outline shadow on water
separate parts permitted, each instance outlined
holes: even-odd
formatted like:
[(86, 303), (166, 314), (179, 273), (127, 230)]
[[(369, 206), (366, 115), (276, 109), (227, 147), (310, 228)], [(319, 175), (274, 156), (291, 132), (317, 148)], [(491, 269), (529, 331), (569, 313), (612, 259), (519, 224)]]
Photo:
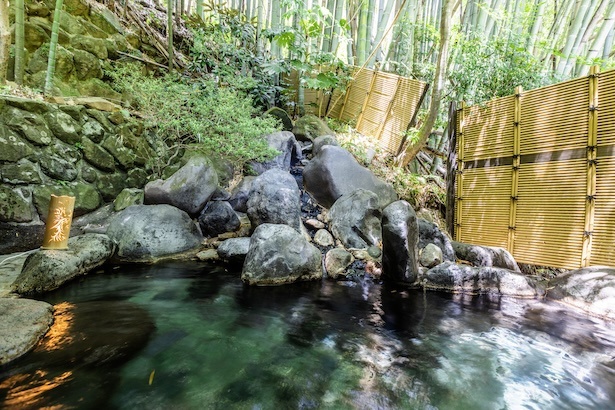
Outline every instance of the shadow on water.
[(548, 303), (482, 296), (474, 297), (410, 290), (378, 283), (367, 277), (345, 282), (326, 281), (275, 287), (247, 287), (240, 282), (238, 273), (199, 263), (173, 263), (150, 266), (125, 266), (100, 272), (44, 296), (56, 306), (56, 320), (50, 332), (31, 354), (0, 371), (0, 402), (2, 407), (29, 408), (56, 406), (60, 408), (295, 409), (364, 409), (437, 408), (441, 409), (560, 408), (615, 408), (615, 333), (613, 325), (576, 315)]

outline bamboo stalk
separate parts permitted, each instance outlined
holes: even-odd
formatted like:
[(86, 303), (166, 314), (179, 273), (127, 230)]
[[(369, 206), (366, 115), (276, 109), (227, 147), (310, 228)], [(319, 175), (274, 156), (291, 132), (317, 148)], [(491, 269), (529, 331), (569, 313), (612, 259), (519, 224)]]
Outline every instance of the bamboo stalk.
[(457, 112), (458, 119), (457, 130), (457, 150), (458, 154), (457, 159), (457, 191), (455, 201), (455, 208), (456, 212), (455, 223), (454, 236), (456, 240), (461, 240), (462, 236), (463, 209), (462, 207), (463, 191), (464, 179), (463, 181), (464, 163), (464, 146), (465, 142), (464, 137), (464, 126), (466, 110), (467, 110), (464, 102), (460, 102), (458, 111)]
[(520, 150), (521, 120), (521, 105), (522, 87), (518, 86), (515, 90), (514, 119), (513, 142), (513, 154), (512, 177), (510, 205), (508, 244), (507, 249), (512, 255), (514, 251), (515, 235), (517, 212), (517, 203), (519, 187)]
[(597, 128), (598, 110), (597, 112), (598, 100), (598, 81), (599, 67), (593, 65), (590, 70), (589, 81), (589, 118), (587, 148), (587, 182), (585, 210), (586, 210), (584, 229), (581, 264), (582, 267), (587, 267), (591, 264), (592, 239), (594, 226), (595, 206), (596, 184)]

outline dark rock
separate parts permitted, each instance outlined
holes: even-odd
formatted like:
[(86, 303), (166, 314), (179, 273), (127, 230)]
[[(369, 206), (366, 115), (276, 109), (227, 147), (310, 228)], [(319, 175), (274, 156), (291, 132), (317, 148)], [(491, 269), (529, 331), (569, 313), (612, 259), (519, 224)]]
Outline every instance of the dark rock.
[(413, 208), (408, 202), (402, 200), (394, 202), (386, 207), (383, 211), (382, 216), (382, 224), (383, 274), (394, 281), (406, 283), (413, 283), (416, 281), (419, 269), (418, 244), (419, 240), (418, 225), (416, 214)]
[(352, 254), (343, 249), (335, 248), (330, 250), (326, 253), (325, 260), (325, 267), (328, 277), (333, 278), (331, 279), (345, 278), (348, 273), (346, 269), (354, 262), (354, 258)]
[(101, 145), (105, 149), (116, 159), (123, 169), (128, 170), (133, 168), (136, 157), (135, 153), (130, 149), (124, 146), (124, 145), (118, 136), (114, 135), (109, 135), (111, 136), (107, 136)]
[(454, 241), (451, 242), (457, 258), (468, 262), (475, 266), (492, 266), (507, 269), (518, 272), (521, 272), (513, 256), (505, 249), (497, 247), (490, 247), (467, 244)]
[(52, 141), (53, 135), (42, 116), (13, 107), (7, 107), (2, 114), (5, 124), (19, 133), (31, 142), (37, 145), (49, 145)]
[(442, 251), (443, 257), (445, 261), (455, 261), (455, 252), (453, 248), (452, 243), (449, 237), (439, 229), (437, 225), (431, 222), (418, 218), (419, 234), (419, 249), (423, 249), (427, 244), (431, 243), (439, 247)]
[(148, 177), (148, 173), (144, 170), (140, 168), (135, 168), (128, 171), (127, 176), (127, 183), (128, 187), (135, 188), (143, 188), (147, 181)]
[(289, 115), (286, 111), (281, 108), (277, 107), (272, 107), (264, 113), (264, 116), (271, 116), (279, 120), (282, 124), (284, 131), (292, 131), (293, 127), (292, 121)]
[(322, 268), (322, 257), (320, 251), (312, 245), (296, 230), (286, 225), (264, 224), (258, 226), (251, 237), (249, 250), (242, 271), (241, 280), (250, 285), (277, 285), (299, 281), (320, 279), (323, 275)]
[(67, 114), (80, 125), (83, 123), (85, 117), (84, 114), (84, 106), (80, 105), (60, 105), (56, 108), (58, 108), (63, 112)]
[(11, 287), (13, 291), (19, 294), (37, 294), (52, 290), (57, 288), (66, 282), (78, 276), (86, 274), (95, 268), (101, 265), (113, 254), (114, 244), (106, 235), (94, 234), (87, 234), (69, 239), (68, 250), (41, 250), (29, 255), (25, 262), (21, 272)]
[(382, 212), (379, 206), (377, 196), (373, 192), (362, 189), (358, 189), (348, 194), (345, 194), (334, 203), (328, 213), (329, 225), (331, 232), (336, 239), (340, 240), (346, 248), (352, 248), (365, 249), (372, 245), (378, 245), (382, 239), (382, 231), (381, 224)]
[(80, 134), (81, 130), (80, 126), (71, 116), (60, 110), (55, 110), (44, 114), (49, 127), (55, 136), (62, 141), (70, 145), (73, 145), (82, 141)]
[(316, 138), (313, 143), (312, 154), (314, 156), (318, 155), (318, 154), (322, 148), (322, 147), (330, 145), (335, 146), (339, 146), (339, 144), (336, 138), (332, 135), (325, 135)]
[(301, 224), (300, 191), (295, 180), (288, 172), (277, 169), (272, 169), (259, 176), (253, 181), (247, 204), (247, 213), (253, 228), (265, 223), (272, 224), (285, 224), (300, 232), (301, 228)]
[(91, 164), (100, 169), (106, 171), (115, 171), (115, 161), (114, 157), (103, 148), (93, 142), (87, 137), (83, 137), (80, 141), (85, 159)]
[(397, 195), (392, 187), (379, 179), (369, 170), (359, 164), (349, 152), (340, 147), (328, 145), (323, 147), (319, 152), (306, 166), (303, 173), (303, 179), (305, 188), (323, 207), (330, 208), (339, 197), (360, 188), (370, 191), (376, 194), (381, 209), (397, 199)]
[(107, 204), (102, 206), (94, 211), (78, 217), (74, 218), (71, 227), (70, 235), (75, 236), (82, 235), (86, 233), (100, 233), (105, 234), (108, 226), (114, 214), (113, 204)]
[(7, 186), (0, 186), (0, 222), (28, 222), (33, 220), (33, 214), (30, 202), (26, 196), (24, 196), (24, 190), (17, 188), (11, 188)]
[(48, 330), (53, 320), (53, 307), (49, 304), (45, 302), (26, 299), (17, 299), (1, 298), (0, 301), (0, 334), (0, 367), (20, 357), (31, 350), (45, 334)]
[(197, 215), (204, 207), (218, 187), (218, 177), (208, 158), (201, 156), (194, 156), (189, 159), (187, 163), (165, 181), (159, 180), (149, 182), (145, 187), (145, 204), (170, 204), (193, 215)]
[(224, 240), (217, 248), (217, 252), (220, 258), (230, 263), (238, 265), (242, 265), (249, 250), (250, 242), (250, 238), (244, 237), (246, 238), (232, 238)]
[(418, 277), (422, 287), (427, 289), (457, 293), (501, 295), (528, 298), (535, 298), (543, 293), (530, 279), (518, 273), (505, 269), (493, 267), (472, 267), (465, 265), (460, 265), (450, 262), (444, 262)]
[(550, 281), (547, 293), (548, 298), (574, 307), (583, 311), (591, 315), (610, 320), (615, 320), (615, 268), (598, 266), (573, 270)]
[(75, 164), (64, 159), (57, 155), (51, 154), (49, 155), (43, 155), (39, 158), (39, 162), (45, 174), (55, 179), (69, 182), (75, 180), (78, 174), (78, 171)]
[(335, 133), (327, 126), (325, 122), (316, 116), (311, 114), (307, 114), (300, 118), (296, 121), (292, 131), (293, 133), (299, 141), (312, 141), (318, 137), (325, 135), (335, 135)]
[(51, 109), (52, 105), (44, 101), (34, 99), (17, 97), (9, 96), (3, 96), (3, 100), (5, 101), (7, 105), (12, 106), (27, 112), (34, 114), (43, 114), (47, 112)]
[(30, 250), (41, 246), (44, 237), (45, 225), (41, 223), (24, 224), (22, 223), (10, 223), (0, 222), (0, 254), (5, 254)]
[(16, 135), (14, 131), (4, 127), (0, 123), (0, 161), (16, 162), (33, 154), (34, 150), (32, 146), (21, 138)]
[(114, 172), (116, 173), (106, 174), (102, 173), (98, 175), (96, 183), (96, 187), (100, 193), (104, 201), (108, 202), (112, 201), (120, 194), (122, 190), (128, 187), (128, 181), (125, 173), (118, 172)]
[(208, 202), (198, 218), (199, 225), (204, 236), (215, 236), (227, 232), (232, 232), (236, 230), (240, 227), (240, 222), (239, 218), (228, 202), (222, 201), (211, 201)]
[(134, 205), (125, 209), (113, 217), (106, 233), (117, 245), (117, 258), (122, 261), (150, 261), (199, 247), (202, 237), (197, 226), (184, 211), (169, 205)]
[(132, 205), (143, 205), (144, 193), (142, 189), (128, 188), (124, 188), (120, 193), (114, 201), (113, 203), (114, 211), (118, 212)]
[(228, 201), (235, 211), (247, 213), (247, 204), (249, 197), (250, 191), (253, 183), (256, 177), (252, 176), (245, 176), (236, 187), (232, 190), (230, 199)]
[(92, 119), (85, 122), (82, 128), (82, 136), (84, 136), (96, 143), (100, 143), (105, 133), (105, 128), (100, 124), (102, 123)]
[(285, 131), (281, 131), (270, 134), (264, 137), (266, 140), (270, 148), (275, 149), (281, 153), (274, 158), (265, 162), (256, 162), (252, 161), (248, 165), (253, 172), (259, 175), (270, 169), (274, 169), (275, 168), (289, 171), (291, 166), (301, 159), (301, 151), (298, 147), (295, 137), (291, 132)]

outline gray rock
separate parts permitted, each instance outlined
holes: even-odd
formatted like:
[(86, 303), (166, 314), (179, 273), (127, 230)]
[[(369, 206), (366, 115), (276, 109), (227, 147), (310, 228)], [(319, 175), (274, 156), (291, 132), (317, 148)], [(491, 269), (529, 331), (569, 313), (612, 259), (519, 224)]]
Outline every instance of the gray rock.
[(60, 110), (53, 110), (44, 115), (49, 127), (55, 136), (62, 141), (70, 145), (73, 145), (81, 141), (81, 127), (71, 116)]
[(313, 239), (315, 244), (325, 247), (332, 246), (334, 243), (334, 239), (332, 235), (325, 229), (319, 229), (315, 234)]
[(129, 182), (126, 174), (119, 171), (114, 172), (116, 173), (105, 174), (101, 173), (97, 176), (96, 183), (96, 187), (100, 193), (105, 202), (109, 202), (114, 201), (116, 197), (120, 194), (122, 190), (128, 187)]
[(2, 298), (0, 301), (0, 330), (0, 367), (22, 356), (31, 350), (46, 333), (53, 321), (53, 308), (50, 304), (40, 301), (25, 299), (12, 299)]
[(455, 261), (455, 252), (453, 248), (452, 243), (449, 237), (439, 229), (437, 225), (423, 219), (418, 219), (419, 233), (419, 248), (421, 249), (427, 246), (427, 244), (431, 243), (439, 247), (442, 251), (443, 257), (445, 261)]
[(324, 207), (330, 208), (339, 197), (360, 188), (373, 192), (377, 196), (380, 209), (397, 200), (397, 195), (390, 185), (380, 180), (368, 169), (360, 165), (350, 153), (342, 148), (330, 145), (322, 146), (318, 154), (304, 168), (303, 177), (305, 189)]
[(442, 252), (440, 248), (433, 244), (429, 244), (421, 250), (420, 255), (419, 261), (421, 266), (428, 268), (432, 268), (442, 263), (443, 261), (443, 257)]
[(501, 295), (525, 298), (534, 298), (542, 295), (542, 291), (526, 277), (521, 274), (505, 269), (493, 267), (472, 267), (465, 265), (461, 265), (450, 262), (445, 262), (427, 271), (427, 272), (418, 278), (421, 284), (427, 289), (457, 293)]
[(212, 201), (208, 202), (198, 218), (199, 225), (204, 236), (216, 236), (223, 233), (236, 231), (240, 226), (240, 222), (239, 218), (228, 202), (222, 201)]
[(116, 258), (122, 261), (149, 261), (196, 248), (200, 244), (202, 237), (197, 226), (184, 211), (169, 205), (134, 205), (125, 209), (113, 217), (107, 230), (107, 234), (117, 245)]
[(333, 278), (331, 279), (345, 278), (347, 274), (346, 268), (351, 265), (355, 260), (352, 254), (343, 249), (335, 248), (328, 251), (325, 256), (325, 267), (328, 277)]
[(130, 206), (135, 205), (143, 205), (144, 193), (142, 189), (128, 188), (124, 188), (120, 193), (114, 201), (113, 206), (114, 211), (118, 212)]
[(128, 170), (133, 168), (136, 158), (136, 154), (130, 149), (124, 146), (124, 145), (119, 137), (115, 135), (109, 135), (103, 142), (101, 146), (109, 152), (117, 161), (123, 169)]
[(56, 289), (66, 282), (78, 276), (86, 274), (104, 263), (113, 253), (114, 245), (111, 239), (105, 235), (99, 234), (86, 234), (69, 239), (68, 250), (41, 250), (30, 255), (26, 260), (20, 275), (16, 279), (12, 286), (14, 292), (20, 294), (37, 294)]
[(83, 153), (85, 158), (89, 163), (102, 170), (106, 171), (111, 172), (115, 170), (115, 161), (114, 157), (103, 148), (86, 137), (83, 137), (80, 142), (82, 146)]
[(293, 133), (299, 141), (312, 141), (320, 136), (327, 135), (336, 135), (327, 125), (323, 120), (312, 114), (308, 114), (298, 119), (295, 123), (292, 131)]
[(467, 244), (454, 241), (451, 242), (457, 258), (468, 262), (475, 266), (492, 266), (512, 270), (512, 271), (521, 272), (513, 256), (505, 249), (497, 247), (490, 247)]
[(23, 159), (16, 163), (7, 163), (3, 165), (0, 165), (0, 181), (7, 183), (16, 185), (19, 184), (40, 184), (42, 181), (40, 168), (35, 164), (25, 159)]
[(250, 242), (250, 238), (244, 237), (240, 238), (233, 238), (227, 239), (220, 244), (217, 249), (218, 254), (220, 258), (230, 263), (237, 264), (243, 264), (246, 256), (249, 250)]
[(382, 229), (381, 225), (382, 213), (376, 194), (370, 191), (362, 189), (358, 189), (350, 193), (344, 195), (336, 201), (329, 211), (327, 215), (331, 232), (335, 238), (341, 241), (346, 248), (367, 248), (372, 245), (378, 245), (382, 239)]
[(7, 107), (2, 114), (5, 124), (17, 131), (32, 143), (43, 146), (48, 145), (52, 142), (53, 135), (42, 116), (37, 114), (22, 110), (15, 107)]
[(8, 129), (0, 124), (0, 161), (16, 162), (33, 154), (34, 150), (30, 144), (16, 135), (14, 131)]
[(186, 212), (191, 215), (197, 215), (204, 207), (218, 187), (218, 178), (215, 170), (208, 159), (202, 156), (193, 156), (188, 162), (170, 177), (166, 180), (158, 180), (148, 183), (145, 187), (145, 204), (170, 204)]
[(291, 166), (301, 159), (301, 150), (298, 146), (295, 137), (291, 132), (285, 131), (281, 131), (267, 135), (264, 137), (267, 142), (269, 147), (280, 152), (277, 156), (270, 160), (265, 162), (256, 162), (252, 161), (248, 165), (252, 171), (259, 175), (270, 169), (274, 169), (275, 168), (289, 171)]
[(103, 127), (98, 121), (92, 119), (85, 122), (82, 128), (82, 135), (97, 143), (100, 143), (105, 133), (105, 129)]
[(615, 268), (609, 267), (595, 266), (571, 271), (552, 280), (549, 284), (549, 289), (546, 294), (548, 298), (574, 307), (583, 311), (591, 315), (610, 320), (615, 320)]
[(282, 124), (284, 131), (292, 131), (293, 127), (292, 121), (288, 113), (284, 109), (277, 107), (272, 107), (263, 114), (263, 116), (270, 116), (278, 119)]
[(331, 135), (324, 135), (316, 138), (313, 143), (312, 154), (314, 156), (318, 155), (318, 154), (322, 148), (322, 147), (330, 145), (333, 146), (339, 146), (339, 144), (335, 136)]
[(81, 235), (87, 233), (99, 233), (106, 234), (108, 226), (114, 214), (113, 204), (107, 204), (102, 206), (94, 211), (76, 218), (73, 221), (71, 227), (70, 235), (73, 236)]
[(78, 174), (78, 171), (74, 163), (54, 154), (48, 154), (46, 155), (41, 155), (39, 159), (39, 163), (45, 174), (55, 179), (65, 181), (72, 181), (76, 179)]
[(247, 204), (247, 213), (253, 228), (265, 223), (274, 224), (285, 224), (300, 232), (301, 226), (300, 191), (295, 180), (288, 172), (278, 169), (271, 169), (260, 175), (253, 181)]
[(411, 205), (405, 201), (401, 200), (392, 203), (383, 210), (382, 219), (382, 248), (383, 274), (394, 281), (406, 283), (412, 283), (416, 281), (419, 266), (418, 257), (418, 226), (416, 214)]
[(247, 204), (249, 197), (250, 191), (253, 183), (256, 178), (255, 176), (245, 176), (236, 187), (232, 190), (230, 199), (228, 201), (235, 211), (247, 213)]
[(220, 258), (216, 250), (214, 249), (206, 249), (196, 254), (196, 257), (201, 261), (210, 262), (219, 260)]
[(258, 226), (251, 237), (249, 250), (243, 267), (241, 277), (242, 281), (250, 285), (277, 285), (299, 281), (303, 281), (319, 279), (323, 277), (322, 264), (322, 256), (319, 250), (311, 244), (296, 230), (286, 225), (264, 224)]

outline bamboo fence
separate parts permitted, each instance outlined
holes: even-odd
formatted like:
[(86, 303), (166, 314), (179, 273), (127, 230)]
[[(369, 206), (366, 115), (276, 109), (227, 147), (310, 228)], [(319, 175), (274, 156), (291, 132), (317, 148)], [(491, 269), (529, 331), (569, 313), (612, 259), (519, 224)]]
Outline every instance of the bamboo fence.
[(615, 131), (615, 70), (601, 73), (594, 67), (589, 76), (529, 91), (517, 88), (515, 95), (494, 100), (482, 105), (468, 107), (462, 104), (457, 112), (456, 126), (457, 138), (457, 167), (455, 213), (455, 237), (458, 241), (505, 248), (521, 263), (570, 269), (595, 265), (615, 265)]
[[(327, 116), (345, 121), (356, 121), (355, 127), (360, 133), (377, 139), (381, 147), (394, 154), (398, 154), (401, 150), (404, 143), (407, 129), (411, 127), (428, 87), (426, 83), (416, 80), (376, 70), (354, 67), (350, 74), (353, 78), (348, 87), (346, 93), (341, 94), (339, 90), (328, 91), (308, 89), (304, 90), (304, 105), (308, 114), (314, 114), (320, 117)], [(296, 103), (297, 96), (296, 92), (299, 82), (295, 71), (287, 80), (292, 91), (291, 100)]]

